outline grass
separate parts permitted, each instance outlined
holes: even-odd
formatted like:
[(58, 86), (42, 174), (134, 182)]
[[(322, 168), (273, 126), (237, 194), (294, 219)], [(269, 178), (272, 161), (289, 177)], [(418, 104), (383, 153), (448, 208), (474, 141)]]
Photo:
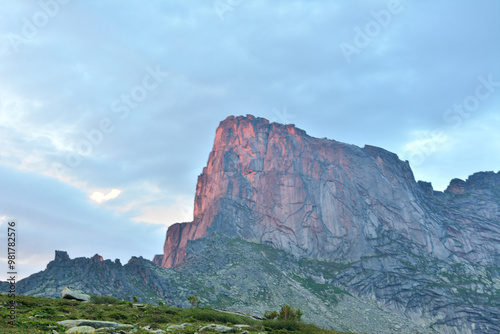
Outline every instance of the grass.
[(189, 309), (177, 308), (161, 305), (155, 306), (146, 304), (142, 307), (135, 307), (131, 303), (111, 297), (92, 297), (91, 302), (83, 303), (71, 300), (17, 295), (16, 300), (16, 321), (13, 326), (9, 324), (9, 316), (10, 312), (9, 305), (12, 299), (5, 294), (0, 294), (0, 333), (22, 334), (43, 333), (52, 333), (52, 329), (62, 334), (66, 329), (56, 324), (59, 320), (82, 319), (112, 321), (120, 323), (133, 325), (138, 329), (135, 333), (140, 334), (151, 333), (140, 328), (147, 325), (154, 329), (160, 329), (167, 330), (168, 326), (176, 324), (190, 323), (185, 329), (175, 330), (175, 333), (193, 334), (202, 326), (214, 323), (229, 326), (237, 324), (245, 324), (251, 326), (247, 330), (251, 333), (265, 332), (270, 334), (281, 333), (337, 334), (341, 332), (319, 328), (311, 324), (300, 323), (291, 321), (283, 321), (269, 320), (261, 321), (238, 315), (221, 312), (208, 308), (193, 308)]

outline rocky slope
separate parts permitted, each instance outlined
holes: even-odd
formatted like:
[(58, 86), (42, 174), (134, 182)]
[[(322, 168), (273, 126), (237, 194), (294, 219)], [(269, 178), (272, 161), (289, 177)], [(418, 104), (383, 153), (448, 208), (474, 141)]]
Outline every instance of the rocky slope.
[(334, 329), (373, 333), (429, 333), (435, 330), (441, 333), (500, 333), (500, 173), (486, 172), (473, 174), (466, 181), (454, 179), (445, 192), (435, 192), (430, 183), (415, 181), (409, 163), (401, 161), (395, 154), (373, 146), (358, 147), (326, 139), (313, 138), (294, 126), (271, 123), (264, 119), (248, 116), (228, 118), (220, 124), (207, 165), (198, 179), (193, 222), (176, 224), (168, 228), (163, 255), (155, 256), (154, 263), (135, 257), (125, 265), (100, 258), (70, 260), (66, 253), (58, 253), (46, 270), (19, 282), (18, 292), (29, 294), (57, 296), (64, 285), (72, 285), (93, 294), (110, 294), (124, 299), (134, 295), (145, 301), (163, 300), (175, 305), (187, 305), (186, 297), (196, 291), (206, 305), (259, 314), (287, 303), (303, 309), (306, 320)]
[(103, 260), (98, 254), (91, 258), (80, 258), (72, 259), (64, 252), (57, 251), (55, 259), (47, 265), (47, 269), (20, 281), (17, 287), (18, 293), (37, 296), (60, 297), (62, 289), (69, 285), (94, 295), (111, 295), (121, 299), (131, 300), (134, 295), (142, 302), (157, 304), (159, 300), (171, 306), (190, 307), (187, 297), (197, 293), (202, 305), (260, 316), (267, 310), (276, 310), (286, 303), (301, 309), (304, 314), (303, 319), (307, 322), (313, 322), (323, 327), (346, 331), (383, 334), (392, 333), (436, 333), (431, 330), (413, 323), (402, 317), (383, 310), (374, 303), (358, 298), (331, 284), (329, 280), (352, 266), (343, 264), (310, 260), (300, 260), (287, 253), (262, 244), (253, 243), (219, 234), (213, 234), (207, 237), (190, 242), (187, 249), (187, 261), (176, 269), (162, 268), (143, 258), (133, 258), (125, 265), (108, 260)]

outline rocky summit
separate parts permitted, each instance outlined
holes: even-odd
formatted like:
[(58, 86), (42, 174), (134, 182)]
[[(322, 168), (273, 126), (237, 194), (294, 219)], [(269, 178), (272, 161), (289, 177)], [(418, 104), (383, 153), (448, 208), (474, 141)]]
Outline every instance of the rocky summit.
[(224, 308), (258, 315), (287, 303), (302, 308), (305, 320), (329, 328), (370, 333), (500, 333), (500, 172), (479, 172), (464, 180), (454, 179), (444, 192), (434, 191), (430, 183), (415, 180), (409, 162), (400, 160), (397, 155), (375, 146), (359, 147), (331, 140), (314, 138), (292, 125), (270, 123), (264, 119), (248, 115), (226, 118), (217, 129), (213, 149), (197, 184), (193, 222), (175, 224), (168, 228), (163, 254), (155, 257), (153, 262), (135, 257), (126, 266), (95, 256), (91, 259), (72, 259), (60, 251), (44, 271), (19, 282), (19, 291), (28, 294), (45, 295), (60, 294), (60, 287), (72, 286), (94, 294), (110, 294), (121, 298), (140, 297), (145, 302), (163, 301), (178, 306), (187, 306), (186, 297), (197, 292), (203, 305)]

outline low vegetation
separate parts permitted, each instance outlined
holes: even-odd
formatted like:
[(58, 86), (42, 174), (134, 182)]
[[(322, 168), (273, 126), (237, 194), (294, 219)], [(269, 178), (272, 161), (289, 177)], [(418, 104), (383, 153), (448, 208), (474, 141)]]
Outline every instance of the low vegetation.
[(170, 325), (188, 323), (187, 327), (183, 329), (175, 329), (174, 333), (194, 334), (202, 325), (217, 324), (231, 327), (238, 324), (249, 325), (244, 329), (251, 333), (287, 333), (332, 334), (339, 333), (332, 330), (321, 329), (311, 324), (306, 324), (301, 321), (301, 312), (286, 304), (279, 312), (266, 312), (268, 318), (262, 321), (240, 315), (222, 312), (203, 307), (195, 307), (187, 309), (170, 307), (163, 305), (134, 304), (111, 297), (92, 297), (90, 302), (84, 303), (72, 300), (27, 296), (16, 296), (16, 306), (15, 311), (16, 319), (15, 326), (9, 325), (9, 304), (12, 299), (4, 294), (0, 294), (0, 333), (24, 334), (39, 333), (50, 333), (54, 330), (61, 334), (67, 330), (56, 323), (61, 320), (80, 319), (101, 320), (134, 325), (137, 334), (152, 333), (141, 327), (148, 326), (152, 329), (161, 329), (166, 331)]

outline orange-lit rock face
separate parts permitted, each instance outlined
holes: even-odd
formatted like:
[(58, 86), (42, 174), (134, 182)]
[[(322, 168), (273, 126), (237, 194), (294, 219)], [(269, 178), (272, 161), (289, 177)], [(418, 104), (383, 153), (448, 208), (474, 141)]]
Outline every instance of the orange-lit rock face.
[(415, 244), (426, 247), (442, 256), (447, 254), (441, 242), (425, 233), (423, 223), (426, 218), (422, 209), (415, 199), (416, 185), (408, 163), (400, 161), (396, 155), (379, 148), (368, 146), (361, 148), (330, 140), (313, 138), (294, 126), (271, 123), (261, 118), (231, 116), (222, 122), (216, 132), (213, 149), (209, 156), (207, 165), (198, 179), (196, 192), (193, 222), (172, 225), (168, 230), (161, 265), (169, 268), (185, 261), (187, 241), (200, 238), (213, 231), (271, 245), (300, 256), (304, 255), (326, 260), (355, 260), (374, 251), (372, 243), (366, 240), (375, 239), (382, 230), (394, 231)]

